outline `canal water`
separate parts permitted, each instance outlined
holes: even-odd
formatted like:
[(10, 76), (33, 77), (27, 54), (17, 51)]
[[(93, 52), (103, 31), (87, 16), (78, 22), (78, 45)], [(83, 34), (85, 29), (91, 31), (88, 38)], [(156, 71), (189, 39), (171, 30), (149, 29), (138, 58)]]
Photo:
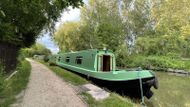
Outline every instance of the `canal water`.
[(153, 97), (150, 99), (145, 99), (145, 100), (147, 107), (190, 107), (190, 76), (181, 75), (177, 74), (173, 74), (164, 72), (155, 72), (158, 78), (159, 82), (159, 89), (157, 90), (153, 88), (152, 89), (154, 93)]

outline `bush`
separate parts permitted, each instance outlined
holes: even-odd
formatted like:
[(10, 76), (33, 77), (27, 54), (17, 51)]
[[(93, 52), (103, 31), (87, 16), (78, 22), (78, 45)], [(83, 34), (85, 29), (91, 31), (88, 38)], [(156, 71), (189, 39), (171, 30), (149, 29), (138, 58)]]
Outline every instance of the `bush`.
[(128, 55), (129, 56), (127, 48), (125, 44), (124, 44), (120, 46), (119, 46), (117, 50), (115, 52), (116, 61), (117, 63), (116, 62), (117, 66), (124, 67), (126, 62), (126, 59), (128, 59)]
[(25, 60), (19, 63), (17, 67), (17, 71), (18, 71), (13, 77), (6, 81), (4, 81), (4, 79), (3, 78), (3, 83), (2, 80), (3, 77), (4, 78), (9, 76), (7, 75), (3, 75), (2, 78), (1, 77), (0, 78), (0, 84), (1, 84), (1, 81), (2, 83), (2, 84), (4, 85), (0, 85), (1, 90), (0, 89), (0, 94), (1, 98), (0, 105), (3, 107), (5, 106), (6, 107), (10, 105), (15, 99), (14, 96), (21, 92), (26, 86), (29, 80), (29, 78), (31, 67), (30, 63)]
[(38, 43), (34, 45), (30, 48), (26, 48), (22, 49), (22, 52), (20, 52), (24, 55), (22, 56), (29, 57), (33, 57), (35, 55), (51, 55), (51, 51), (44, 46), (44, 45)]
[(169, 68), (184, 69), (185, 67), (185, 66), (183, 62), (175, 59), (171, 59), (170, 57), (162, 56), (151, 56), (147, 58), (147, 62), (151, 65), (155, 67), (162, 68)]
[(136, 43), (135, 48), (135, 52), (133, 53), (144, 55), (152, 55), (167, 56), (167, 54), (173, 54), (173, 53), (179, 56), (184, 56), (188, 57), (190, 48), (189, 41), (187, 40), (182, 39), (181, 36), (177, 36), (173, 35), (174, 36), (168, 35), (162, 35), (164, 36), (152, 37), (138, 37)]
[(49, 60), (49, 55), (45, 55), (44, 60), (44, 62), (48, 62)]
[(131, 56), (127, 59), (126, 57), (125, 66), (128, 67), (141, 67), (146, 69), (152, 67), (158, 69), (156, 68), (165, 69), (169, 68), (180, 69), (186, 69), (187, 67), (184, 61), (182, 61), (179, 59), (174, 59), (170, 57), (164, 56), (147, 56), (133, 55), (135, 56)]

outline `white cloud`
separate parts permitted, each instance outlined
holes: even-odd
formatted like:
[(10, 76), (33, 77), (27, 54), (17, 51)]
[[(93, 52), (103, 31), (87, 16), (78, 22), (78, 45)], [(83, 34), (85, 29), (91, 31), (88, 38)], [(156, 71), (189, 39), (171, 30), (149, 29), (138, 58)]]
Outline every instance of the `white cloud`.
[(74, 8), (74, 9), (71, 7), (69, 7), (68, 10), (64, 11), (61, 16), (61, 17), (58, 22), (57, 21), (55, 28), (56, 26), (56, 29), (63, 23), (67, 21), (79, 21), (80, 19), (80, 9), (78, 8)]
[[(79, 21), (80, 19), (80, 8), (74, 8), (74, 9), (71, 7), (70, 7), (64, 11), (61, 15), (60, 19), (58, 21), (55, 26), (56, 29), (62, 24), (67, 21)], [(83, 0), (84, 4), (88, 4), (88, 0)]]
[(88, 0), (83, 0), (84, 4), (88, 4)]

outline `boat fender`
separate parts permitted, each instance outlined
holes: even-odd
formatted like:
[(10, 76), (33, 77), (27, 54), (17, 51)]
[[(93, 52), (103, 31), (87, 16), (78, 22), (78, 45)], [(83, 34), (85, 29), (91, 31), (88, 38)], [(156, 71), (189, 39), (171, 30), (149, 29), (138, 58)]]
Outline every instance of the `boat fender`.
[(153, 92), (150, 90), (146, 92), (145, 96), (149, 99), (153, 96)]
[(148, 86), (152, 86), (154, 83), (154, 79), (147, 81), (144, 83), (148, 85)]
[(159, 85), (157, 77), (155, 77), (154, 80), (153, 87), (156, 89), (160, 88), (159, 87)]

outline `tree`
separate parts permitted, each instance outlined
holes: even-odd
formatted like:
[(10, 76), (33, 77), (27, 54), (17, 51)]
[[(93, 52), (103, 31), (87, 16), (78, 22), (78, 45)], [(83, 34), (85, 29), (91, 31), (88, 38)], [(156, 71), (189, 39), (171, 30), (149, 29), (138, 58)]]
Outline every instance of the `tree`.
[(79, 27), (80, 26), (78, 22), (66, 22), (55, 32), (54, 39), (55, 41), (58, 45), (60, 50), (64, 51), (65, 52), (72, 51), (76, 51), (78, 46), (77, 46), (78, 44), (81, 45), (77, 42), (79, 42), (80, 34), (78, 33)]
[(151, 0), (120, 0), (120, 10), (121, 16), (125, 25), (125, 31), (126, 35), (125, 39), (129, 49), (128, 49), (130, 54), (131, 53), (133, 52), (136, 41), (136, 40), (139, 36), (150, 35), (154, 34), (154, 33), (151, 16), (152, 3)]
[(155, 1), (153, 2), (152, 15), (152, 19), (154, 19), (156, 24), (155, 23), (155, 28), (156, 32), (157, 32), (161, 35), (167, 34), (168, 35), (184, 35), (184, 32), (188, 31), (184, 29), (188, 29), (188, 27), (190, 24), (190, 18), (189, 20), (190, 12), (190, 0), (181, 0), (183, 1), (175, 0), (158, 0), (160, 1)]
[(46, 55), (47, 56), (51, 54), (51, 51), (48, 49), (43, 45), (39, 43), (37, 43), (33, 45), (29, 48), (26, 48), (22, 49), (22, 53), (23, 53), (25, 57), (33, 57), (35, 55)]
[(137, 46), (136, 50), (137, 50), (142, 53), (152, 54), (165, 55), (169, 53), (172, 53), (177, 54), (180, 56), (185, 56), (185, 57), (189, 56), (189, 52), (190, 46), (189, 48), (190, 36), (190, 22), (189, 18), (190, 14), (190, 1), (188, 0), (184, 0), (180, 1), (176, 0), (153, 0), (151, 3), (152, 7), (151, 9), (150, 20), (153, 20), (154, 24), (153, 28), (155, 33), (154, 36), (151, 36), (137, 39)]
[(124, 42), (124, 25), (120, 16), (118, 8), (117, 0), (109, 1), (111, 0), (90, 0), (88, 5), (86, 5), (82, 8), (81, 9), (81, 19), (79, 23), (73, 22), (68, 22), (64, 24), (60, 28), (55, 34), (55, 40), (58, 44), (62, 51), (80, 50), (84, 49), (97, 48), (101, 48), (106, 47), (111, 50), (116, 51), (117, 47)]
[(81, 15), (81, 24), (86, 33), (84, 33), (84, 37), (88, 38), (88, 41), (89, 47), (94, 48), (101, 48), (106, 47), (114, 51), (116, 50), (118, 46), (124, 42), (123, 40), (124, 38), (124, 25), (122, 22), (122, 20), (119, 13), (118, 1), (116, 0), (111, 0), (113, 1), (107, 0), (91, 0), (90, 2), (89, 0), (89, 5), (87, 5), (82, 8)]
[[(184, 0), (180, 1), (176, 0), (120, 0), (121, 11), (121, 15), (123, 18), (124, 22), (126, 26), (126, 38), (128, 45), (128, 50), (132, 52), (139, 51), (137, 48), (135, 49), (134, 47), (139, 47), (139, 45), (143, 46), (142, 50), (146, 49), (147, 50), (142, 53), (150, 53), (148, 52), (152, 50), (152, 54), (161, 54), (165, 53), (166, 54), (169, 50), (169, 46), (171, 48), (170, 49), (174, 49), (178, 53), (183, 50), (186, 54), (189, 49), (187, 45), (190, 39), (190, 29), (189, 31), (190, 22), (189, 18), (190, 14), (190, 1), (188, 0)], [(150, 42), (153, 41), (158, 42), (151, 45), (153, 46), (150, 45), (150, 49), (148, 43)], [(164, 46), (158, 47), (163, 44), (164, 42)], [(173, 36), (174, 37), (169, 37), (169, 36)], [(168, 39), (169, 40), (164, 40), (164, 39)], [(186, 48), (185, 50), (182, 48)], [(137, 38), (140, 37), (140, 39)], [(184, 40), (181, 39), (183, 38)]]
[[(54, 28), (54, 24), (57, 20), (63, 10), (69, 6), (76, 7), (80, 7), (78, 6), (82, 5), (82, 0), (1, 0), (0, 3), (0, 46), (0, 52), (0, 59), (5, 65), (6, 70), (11, 70), (15, 68), (16, 63), (16, 58), (18, 50), (22, 47), (28, 47), (32, 45), (35, 41), (35, 40), (40, 34), (44, 29), (52, 29)], [(11, 49), (14, 48), (14, 50), (10, 51), (8, 50)], [(3, 47), (5, 47), (8, 49), (3, 49)], [(11, 55), (11, 53), (13, 53), (16, 55)], [(10, 66), (13, 65), (12, 67), (7, 67)], [(5, 64), (8, 63), (10, 64)], [(12, 69), (7, 69), (10, 68)]]

